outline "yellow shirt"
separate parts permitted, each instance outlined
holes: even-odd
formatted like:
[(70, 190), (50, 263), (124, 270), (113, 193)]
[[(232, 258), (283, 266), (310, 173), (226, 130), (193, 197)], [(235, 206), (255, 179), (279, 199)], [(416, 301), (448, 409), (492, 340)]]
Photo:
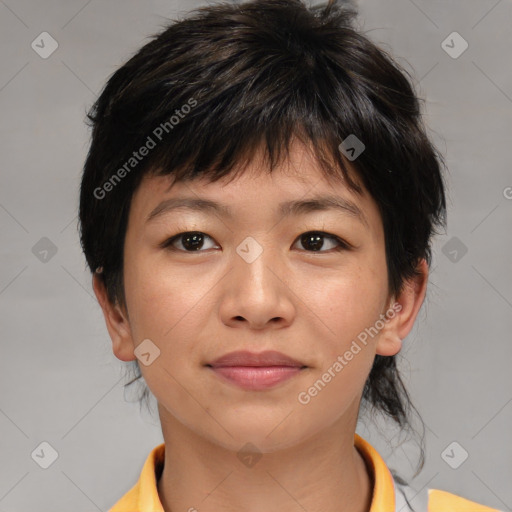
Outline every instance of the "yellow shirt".
[[(501, 512), (496, 509), (484, 506), (443, 490), (425, 488), (418, 493), (408, 486), (404, 486), (396, 482), (386, 464), (378, 452), (365, 440), (356, 433), (354, 444), (366, 461), (369, 468), (372, 472), (374, 484), (373, 495), (369, 512)], [(157, 490), (157, 482), (163, 468), (165, 447), (163, 442), (151, 451), (144, 464), (138, 482), (107, 512), (164, 512)]]

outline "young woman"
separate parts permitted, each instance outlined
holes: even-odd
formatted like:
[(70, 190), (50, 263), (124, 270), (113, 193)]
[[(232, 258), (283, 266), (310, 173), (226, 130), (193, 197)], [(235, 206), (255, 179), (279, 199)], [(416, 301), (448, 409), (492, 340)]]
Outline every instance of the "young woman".
[(447, 221), (441, 159), (422, 126), (418, 99), (405, 72), (385, 53), (352, 26), (355, 13), (333, 2), (309, 8), (299, 0), (256, 0), (205, 7), (170, 25), (113, 74), (88, 116), (94, 132), (82, 179), (80, 203), (81, 241), (117, 359), (132, 362), (157, 401), (164, 442), (150, 452), (137, 484), (111, 508), (111, 512), (161, 512), (196, 511), (297, 512), (488, 511), (492, 509), (442, 490), (423, 488), (418, 494), (390, 470), (377, 451), (355, 432), (360, 409), (369, 406), (391, 417), (400, 428), (409, 428), (410, 402), (394, 361), (414, 323), (425, 296), (431, 255), (431, 236)]

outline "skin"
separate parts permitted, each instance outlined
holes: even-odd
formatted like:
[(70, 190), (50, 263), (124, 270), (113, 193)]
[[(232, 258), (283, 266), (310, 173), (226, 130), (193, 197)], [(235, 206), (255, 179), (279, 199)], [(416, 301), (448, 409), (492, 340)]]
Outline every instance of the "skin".
[[(232, 511), (263, 512), (278, 510), (285, 512), (368, 512), (373, 488), (372, 475), (353, 443), (363, 388), (376, 354), (390, 356), (400, 352), (402, 341), (412, 328), (426, 292), (428, 267), (423, 259), (419, 267), (420, 275), (408, 282), (399, 297), (389, 296), (383, 225), (376, 203), (365, 190), (363, 196), (351, 191), (340, 181), (326, 180), (307, 148), (295, 141), (289, 158), (268, 175), (257, 158), (233, 181), (175, 183), (172, 187), (168, 177), (146, 177), (132, 198), (124, 249), (124, 275), (126, 308), (110, 303), (100, 280), (93, 277), (93, 287), (104, 314), (115, 356), (122, 361), (135, 360), (134, 349), (147, 338), (160, 349), (160, 355), (148, 366), (139, 363), (145, 381), (156, 398), (165, 444), (165, 465), (157, 487), (165, 512), (187, 511), (193, 507), (204, 512)], [(204, 364), (233, 350), (276, 350), (293, 357), (309, 367), (296, 376), (266, 391), (246, 391), (222, 380)], [(334, 194), (354, 201), (366, 216), (367, 226), (353, 216), (330, 210), (278, 219), (277, 203), (323, 193)], [(373, 325), (396, 302), (402, 307), (349, 363), (305, 406), (297, 398), (300, 392), (308, 390), (365, 329)], [(174, 211), (145, 223), (147, 216), (164, 198), (199, 196), (229, 205), (235, 213), (231, 219), (208, 212)], [(174, 241), (175, 251), (158, 246), (169, 238), (184, 231), (199, 231), (207, 235), (200, 251), (186, 250), (186, 239)], [(312, 242), (301, 243), (300, 234), (317, 230), (339, 237), (356, 247), (335, 252), (336, 242), (326, 236), (320, 250), (314, 252)], [(264, 251), (249, 264), (235, 250), (248, 235), (255, 239)], [(244, 466), (236, 455), (248, 441), (263, 455), (253, 467)]]

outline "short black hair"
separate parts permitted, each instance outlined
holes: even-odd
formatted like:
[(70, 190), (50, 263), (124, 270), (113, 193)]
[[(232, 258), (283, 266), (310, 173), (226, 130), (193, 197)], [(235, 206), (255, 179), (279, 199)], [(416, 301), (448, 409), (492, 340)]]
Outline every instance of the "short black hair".
[[(390, 295), (400, 293), (405, 281), (417, 274), (418, 264), (423, 257), (431, 264), (431, 239), (437, 228), (446, 224), (446, 208), (441, 156), (428, 137), (410, 74), (387, 53), (355, 27), (356, 10), (348, 3), (333, 1), (311, 7), (300, 0), (253, 0), (236, 4), (221, 3), (196, 9), (180, 20), (170, 22), (112, 75), (86, 117), (93, 134), (81, 181), (79, 215), (81, 244), (91, 273), (101, 266), (101, 277), (111, 302), (125, 306), (123, 279), (123, 249), (131, 200), (144, 175), (168, 175), (175, 181), (205, 178), (212, 182), (239, 171), (262, 149), (270, 172), (288, 153), (290, 140), (296, 137), (312, 148), (325, 176), (342, 177), (352, 190), (362, 192), (357, 182), (350, 177), (347, 159), (358, 178), (376, 202), (383, 220)], [(395, 356), (376, 356), (363, 393), (363, 401), (382, 411), (402, 426), (409, 425), (407, 407), (412, 405), (397, 369)], [(363, 143), (365, 149), (353, 161), (339, 146), (350, 136)]]

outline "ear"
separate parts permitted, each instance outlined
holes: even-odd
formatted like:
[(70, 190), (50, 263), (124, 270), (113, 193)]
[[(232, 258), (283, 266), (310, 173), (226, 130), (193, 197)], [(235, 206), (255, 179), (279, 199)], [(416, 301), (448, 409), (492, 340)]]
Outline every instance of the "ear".
[(93, 286), (94, 292), (103, 312), (107, 328), (112, 341), (113, 352), (116, 357), (123, 361), (130, 361), (136, 359), (134, 352), (134, 345), (127, 313), (119, 305), (111, 303), (108, 298), (105, 286), (103, 282), (96, 273), (93, 276)]
[(427, 287), (429, 268), (425, 259), (421, 259), (417, 267), (418, 276), (414, 276), (405, 282), (402, 292), (395, 298), (393, 297), (389, 304), (387, 312), (387, 320), (380, 333), (376, 348), (376, 353), (383, 356), (391, 356), (397, 354), (400, 350), (402, 346), (402, 340), (408, 335), (412, 328), (425, 297)]

